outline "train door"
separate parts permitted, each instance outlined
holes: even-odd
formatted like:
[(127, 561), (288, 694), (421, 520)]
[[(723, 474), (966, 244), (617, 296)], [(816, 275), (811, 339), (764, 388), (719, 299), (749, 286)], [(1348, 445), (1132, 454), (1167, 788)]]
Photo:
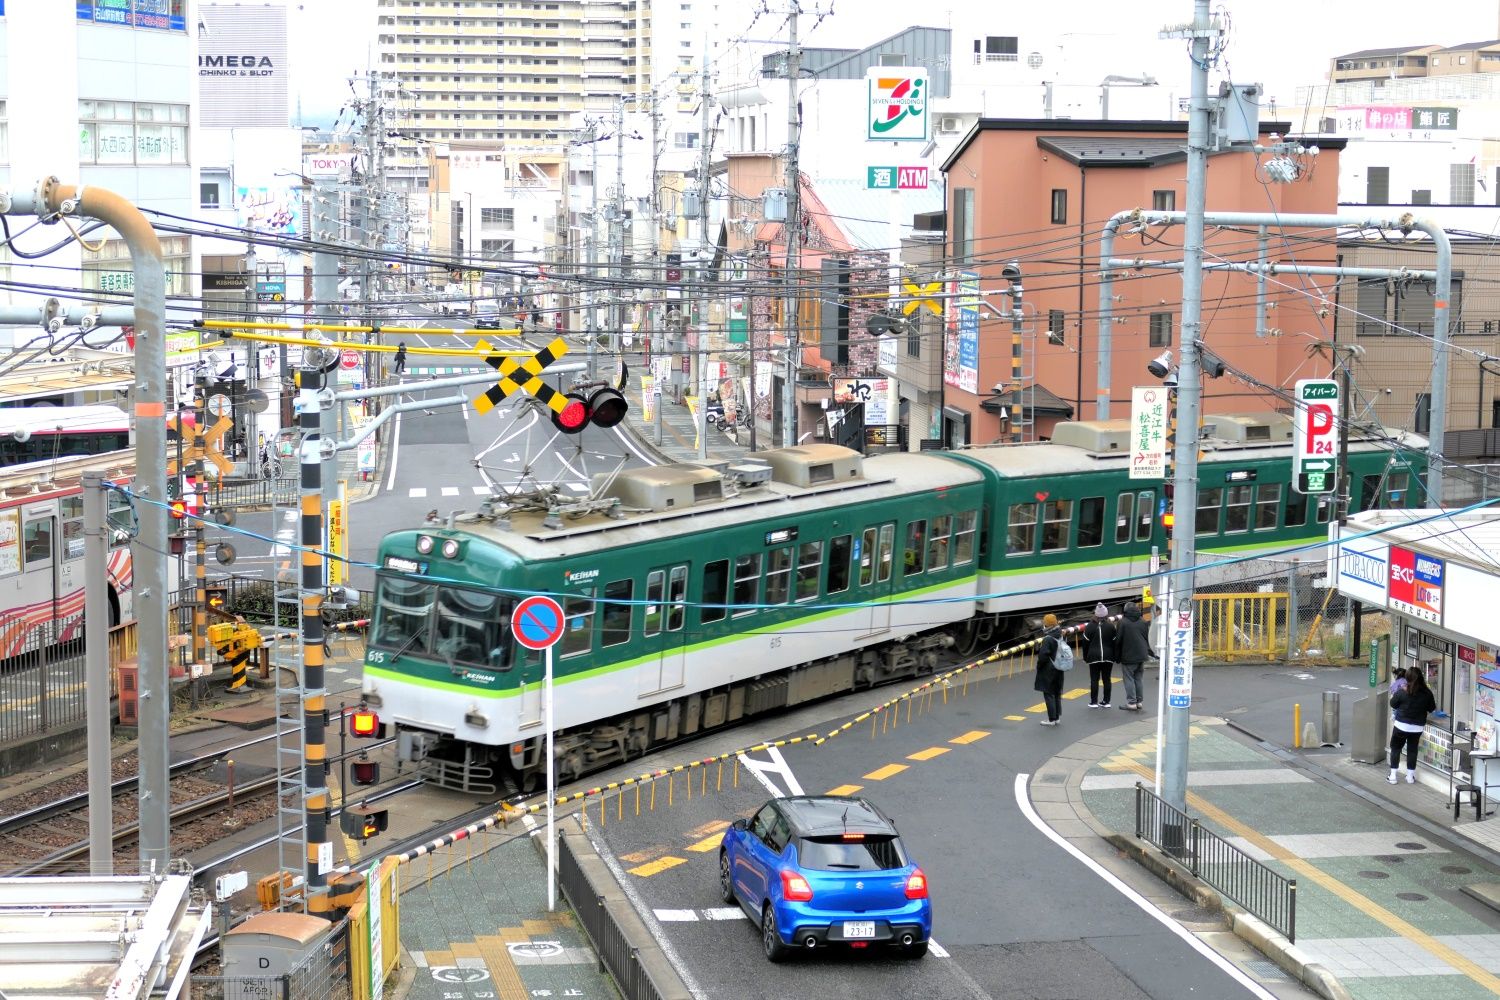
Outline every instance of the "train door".
[(545, 678), (544, 652), (526, 649), (512, 640), (512, 653), (521, 676), (519, 725), (522, 729), (540, 724), (543, 720), (543, 686)]
[(866, 528), (860, 535), (857, 558), (858, 572), (857, 583), (861, 590), (860, 599), (871, 604), (861, 616), (869, 624), (863, 635), (875, 635), (886, 631), (890, 628), (891, 610), (889, 600), (892, 590), (895, 525), (893, 521), (876, 527)]
[(1121, 565), (1120, 572), (1111, 574), (1110, 589), (1122, 593), (1138, 593), (1152, 571), (1152, 549), (1153, 533), (1156, 520), (1156, 494), (1154, 490), (1124, 491), (1118, 494), (1114, 528), (1116, 547), (1128, 555), (1128, 562)]
[(689, 567), (685, 564), (653, 568), (646, 577), (646, 596), (643, 634), (648, 644), (659, 643), (657, 660), (654, 666), (648, 661), (641, 666), (638, 694), (643, 696), (680, 687), (684, 682), (686, 632), (684, 626), (686, 611), (686, 595)]
[(38, 638), (26, 645), (31, 648), (42, 647), (65, 640), (70, 625), (62, 599), (59, 560), (57, 556), (58, 529), (55, 504), (51, 503), (23, 507), (21, 535), (22, 578), (19, 604), (27, 608), (26, 616), (30, 619), (29, 630)]

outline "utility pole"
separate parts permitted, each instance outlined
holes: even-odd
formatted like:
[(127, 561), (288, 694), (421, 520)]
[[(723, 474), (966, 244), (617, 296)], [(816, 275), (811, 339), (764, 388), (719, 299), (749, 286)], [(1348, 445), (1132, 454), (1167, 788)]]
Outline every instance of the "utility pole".
[[(207, 405), (208, 381), (204, 363), (200, 358), (194, 381), (195, 398), (193, 405), (195, 420), (193, 439), (195, 454), (190, 475), (198, 496), (196, 505), (199, 516), (193, 524), (195, 585), (193, 609), (194, 634), (192, 641), (193, 666), (189, 671), (189, 682), (193, 705), (197, 706), (199, 681), (196, 675), (208, 664), (207, 639), (206, 541), (205, 508), (203, 504), (206, 464), (204, 456), (206, 423), (210, 416)], [(179, 466), (176, 473), (183, 476), (184, 470)], [(179, 425), (179, 438), (183, 435)]]
[(800, 232), (800, 177), (798, 163), (800, 136), (800, 106), (798, 91), (801, 64), (798, 31), (799, 0), (791, 0), (789, 19), (790, 40), (787, 65), (788, 91), (788, 150), (786, 166), (786, 182), (788, 203), (786, 228), (785, 293), (783, 312), (783, 330), (786, 354), (786, 372), (783, 399), (783, 446), (792, 447), (797, 443), (796, 419), (797, 415), (796, 392), (797, 375), (800, 365), (800, 332), (798, 324), (798, 289), (797, 285), (798, 243)]
[(591, 201), (590, 222), (587, 238), (587, 253), (589, 272), (589, 279), (584, 291), (584, 299), (586, 312), (583, 324), (588, 336), (588, 373), (591, 380), (597, 378), (597, 345), (598, 333), (594, 328), (596, 316), (595, 297), (597, 290), (596, 276), (597, 254), (597, 242), (596, 238), (599, 206), (598, 176), (598, 121), (590, 121), (589, 139), (592, 155), (591, 178)]
[(107, 494), (103, 477), (98, 472), (86, 472), (82, 475), (85, 585), (85, 651), (89, 850), (91, 874), (95, 876), (113, 875), (112, 835), (113, 831), (110, 743), (111, 733), (107, 591), (100, 583), (108, 578), (109, 527), (107, 521)]
[(611, 258), (611, 277), (614, 283), (609, 297), (611, 321), (610, 339), (611, 353), (618, 359), (620, 350), (623, 321), (621, 298), (623, 287), (624, 225), (623, 167), (624, 115), (625, 98), (621, 96), (618, 103), (615, 134), (616, 146), (616, 181), (612, 217), (610, 223)]
[[(1192, 68), (1190, 85), (1181, 336), (1179, 353), (1173, 505), (1176, 511), (1171, 534), (1171, 605), (1163, 610), (1167, 616), (1166, 646), (1170, 643), (1172, 628), (1181, 613), (1192, 614), (1194, 597), (1195, 521), (1202, 382), (1199, 346), (1201, 327), (1206, 172), (1210, 129), (1211, 106), (1208, 94), (1208, 60), (1211, 43), (1219, 33), (1210, 18), (1210, 0), (1194, 0), (1194, 18), (1188, 28), (1162, 34), (1190, 38)], [(1190, 659), (1187, 665), (1186, 692), (1168, 692), (1160, 794), (1167, 804), (1182, 812), (1186, 807), (1191, 667)], [(1159, 680), (1164, 685), (1171, 685), (1174, 656), (1168, 651), (1168, 669)], [(1168, 842), (1181, 844), (1186, 831), (1182, 830)]]
[[(698, 286), (699, 316), (707, 316), (707, 269), (712, 257), (709, 251), (709, 191), (711, 108), (709, 65), (706, 46), (701, 71), (701, 123), (698, 208), (700, 244), (697, 265), (694, 272)], [(697, 382), (699, 405), (696, 417), (697, 457), (701, 462), (707, 459), (707, 418), (708, 398), (707, 355), (703, 334), (706, 326), (700, 322), (698, 333), (698, 350), (693, 360), (698, 376)]]

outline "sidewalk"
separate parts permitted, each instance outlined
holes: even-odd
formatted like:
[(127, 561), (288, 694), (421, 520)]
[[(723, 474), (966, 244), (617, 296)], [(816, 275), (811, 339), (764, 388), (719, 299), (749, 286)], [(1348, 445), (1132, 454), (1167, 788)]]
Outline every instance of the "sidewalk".
[[(698, 462), (697, 434), (694, 417), (686, 405), (675, 403), (665, 394), (659, 399), (660, 419), (644, 420), (645, 411), (639, 379), (633, 378), (623, 392), (630, 406), (626, 424), (630, 433), (647, 449), (653, 452), (665, 462), (686, 463)], [(738, 427), (738, 443), (733, 430), (720, 431), (706, 423), (706, 462), (736, 460), (750, 453), (748, 427)], [(763, 449), (766, 445), (767, 439), (762, 433), (759, 443)], [(632, 369), (638, 363), (636, 359), (631, 359)]]
[[(1239, 907), (1222, 903), (1236, 933), (1250, 940), (1277, 964), (1326, 997), (1383, 1000), (1416, 996), (1457, 1000), (1500, 996), (1500, 912), (1476, 898), (1500, 890), (1500, 816), (1476, 823), (1471, 806), (1456, 823), (1443, 794), (1418, 784), (1387, 785), (1385, 766), (1355, 764), (1330, 753), (1290, 751), (1253, 738), (1218, 719), (1200, 718), (1191, 726), (1187, 813), (1255, 858), (1297, 881), (1296, 944), (1255, 921), (1233, 916)], [(1155, 721), (1142, 719), (1080, 741), (1035, 773), (1031, 787), (1034, 800), (1056, 800), (1059, 784), (1066, 788), (1066, 807), (1052, 810), (1054, 826), (1088, 853), (1100, 854), (1100, 836), (1205, 905), (1220, 906), (1220, 897), (1134, 834), (1134, 785), (1154, 783)]]

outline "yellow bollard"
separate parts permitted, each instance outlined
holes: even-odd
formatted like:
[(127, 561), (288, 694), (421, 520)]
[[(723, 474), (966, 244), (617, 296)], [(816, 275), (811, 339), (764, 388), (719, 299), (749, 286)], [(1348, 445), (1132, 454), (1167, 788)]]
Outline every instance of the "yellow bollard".
[(675, 773), (669, 773), (669, 784), (667, 802), (668, 809), (672, 806), (675, 780)]
[(656, 792), (656, 779), (653, 778), (651, 784), (649, 803), (649, 811), (654, 812)]
[(623, 793), (618, 791), (616, 792), (617, 809), (617, 820), (623, 820)]
[(1293, 748), (1301, 748), (1300, 702), (1293, 705)]

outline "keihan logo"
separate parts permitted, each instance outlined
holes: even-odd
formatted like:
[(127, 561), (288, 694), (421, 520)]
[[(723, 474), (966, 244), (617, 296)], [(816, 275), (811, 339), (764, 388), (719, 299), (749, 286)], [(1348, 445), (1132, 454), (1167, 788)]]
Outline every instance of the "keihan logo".
[(872, 130), (877, 133), (885, 133), (895, 128), (909, 116), (916, 117), (923, 113), (923, 97), (921, 91), (922, 80), (910, 78), (878, 78), (875, 86), (882, 91), (889, 91), (889, 102), (886, 106), (884, 118), (871, 123)]
[(573, 571), (565, 571), (565, 582), (569, 584), (574, 584), (591, 580), (597, 579), (599, 572), (598, 568), (589, 570)]

